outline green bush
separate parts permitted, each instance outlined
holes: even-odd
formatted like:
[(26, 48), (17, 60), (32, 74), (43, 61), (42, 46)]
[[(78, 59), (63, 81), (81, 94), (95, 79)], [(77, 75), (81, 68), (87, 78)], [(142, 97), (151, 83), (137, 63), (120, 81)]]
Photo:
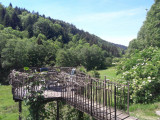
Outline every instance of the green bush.
[(118, 69), (118, 73), (123, 73), (122, 76), (122, 78), (130, 82), (131, 91), (130, 92), (131, 98), (134, 103), (147, 103), (155, 101), (158, 99), (159, 99), (160, 94), (160, 88), (159, 90), (160, 82), (160, 49), (152, 47), (150, 47), (141, 51), (137, 51), (137, 52), (133, 54), (132, 53), (130, 58), (123, 59), (120, 63), (119, 61)]
[(78, 66), (77, 68), (77, 72), (78, 71), (86, 73), (87, 71), (85, 67), (83, 66)]
[(112, 66), (112, 58), (111, 57), (107, 57), (105, 60), (105, 66), (108, 67)]
[(96, 78), (100, 78), (100, 73), (95, 70), (91, 70), (93, 71), (89, 71), (89, 75), (91, 75), (91, 76)]

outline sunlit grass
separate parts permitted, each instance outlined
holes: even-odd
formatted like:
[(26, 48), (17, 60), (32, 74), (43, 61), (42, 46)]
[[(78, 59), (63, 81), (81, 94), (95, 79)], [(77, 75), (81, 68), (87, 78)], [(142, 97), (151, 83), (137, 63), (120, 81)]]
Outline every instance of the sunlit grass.
[[(0, 85), (0, 120), (18, 120), (19, 115), (18, 114), (18, 102), (15, 102), (13, 99), (13, 97), (11, 91), (11, 86), (6, 86)], [(23, 105), (22, 109), (23, 108), (22, 112), (23, 110), (23, 117), (27, 116), (28, 112), (26, 106)]]
[(121, 79), (121, 75), (119, 74), (118, 76), (116, 73), (116, 68), (114, 67), (110, 67), (110, 68), (103, 70), (98, 70), (98, 71), (100, 74), (100, 79), (104, 80), (105, 75), (107, 77), (105, 78), (113, 81), (116, 81)]

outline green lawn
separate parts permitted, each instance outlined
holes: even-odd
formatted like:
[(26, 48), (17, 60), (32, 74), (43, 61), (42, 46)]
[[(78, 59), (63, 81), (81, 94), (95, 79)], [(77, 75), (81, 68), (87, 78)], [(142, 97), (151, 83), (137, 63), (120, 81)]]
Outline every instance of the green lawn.
[(103, 81), (105, 76), (107, 77), (105, 78), (112, 80), (112, 81), (116, 81), (121, 79), (121, 75), (119, 74), (120, 75), (116, 75), (116, 68), (115, 67), (111, 67), (105, 70), (98, 70), (99, 74), (100, 72), (100, 77)]
[[(160, 120), (160, 116), (157, 116), (155, 112), (157, 110), (159, 110), (160, 112), (160, 102), (156, 102), (158, 103), (148, 104), (136, 104), (130, 105), (130, 110), (129, 108), (130, 114), (130, 115), (135, 117), (139, 119), (140, 120)], [(117, 77), (116, 73), (116, 69), (115, 67), (111, 67), (105, 70), (98, 70), (99, 74), (100, 72), (101, 78), (102, 79), (104, 79), (104, 76), (106, 76), (106, 78), (111, 79), (109, 80), (116, 81), (121, 80), (121, 75), (118, 75)]]
[[(19, 115), (18, 114), (18, 103), (16, 102), (14, 102), (13, 97), (11, 91), (11, 86), (6, 86), (0, 85), (0, 120), (18, 120)], [(22, 109), (24, 118), (26, 116), (28, 112), (27, 113), (27, 108), (23, 105)]]

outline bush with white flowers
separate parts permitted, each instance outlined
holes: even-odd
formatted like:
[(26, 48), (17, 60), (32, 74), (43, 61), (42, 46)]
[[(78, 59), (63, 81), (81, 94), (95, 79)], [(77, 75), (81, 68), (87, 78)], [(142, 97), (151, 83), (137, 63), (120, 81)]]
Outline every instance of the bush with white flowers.
[(122, 73), (122, 78), (130, 82), (131, 91), (130, 92), (130, 96), (131, 100), (135, 103), (147, 103), (157, 101), (159, 98), (160, 100), (160, 49), (156, 47), (150, 47), (141, 51), (137, 51), (129, 57), (128, 58), (124, 58), (121, 62), (119, 62), (118, 68), (117, 66), (118, 73)]

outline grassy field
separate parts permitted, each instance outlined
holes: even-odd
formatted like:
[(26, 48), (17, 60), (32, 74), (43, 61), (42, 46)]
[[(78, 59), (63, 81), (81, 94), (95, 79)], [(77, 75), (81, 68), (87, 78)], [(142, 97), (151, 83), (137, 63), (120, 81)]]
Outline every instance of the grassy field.
[[(19, 115), (18, 114), (18, 103), (16, 102), (14, 102), (13, 97), (11, 93), (11, 86), (6, 86), (0, 85), (0, 120), (18, 120)], [(23, 105), (22, 109), (24, 118), (26, 115), (27, 117), (27, 112), (28, 114), (26, 106)]]
[[(156, 115), (155, 111), (159, 111), (158, 110), (160, 111), (160, 102), (156, 102), (158, 103), (148, 104), (134, 104), (130, 105), (130, 107), (129, 112), (130, 110), (130, 115), (135, 117), (139, 119), (140, 120), (160, 120), (160, 116)], [(104, 79), (104, 76), (107, 76), (105, 77), (113, 81), (117, 81), (121, 79), (121, 75), (116, 76), (118, 75), (116, 75), (116, 71), (115, 67), (110, 67), (109, 69), (103, 70), (98, 70), (99, 74), (100, 72), (101, 78), (102, 79)]]
[(116, 75), (116, 71), (115, 67), (110, 67), (109, 69), (103, 70), (98, 70), (99, 74), (100, 72), (100, 77), (103, 81), (105, 76), (106, 76), (106, 78), (111, 80), (116, 81), (120, 79), (121, 79), (121, 75), (119, 74), (120, 75)]

